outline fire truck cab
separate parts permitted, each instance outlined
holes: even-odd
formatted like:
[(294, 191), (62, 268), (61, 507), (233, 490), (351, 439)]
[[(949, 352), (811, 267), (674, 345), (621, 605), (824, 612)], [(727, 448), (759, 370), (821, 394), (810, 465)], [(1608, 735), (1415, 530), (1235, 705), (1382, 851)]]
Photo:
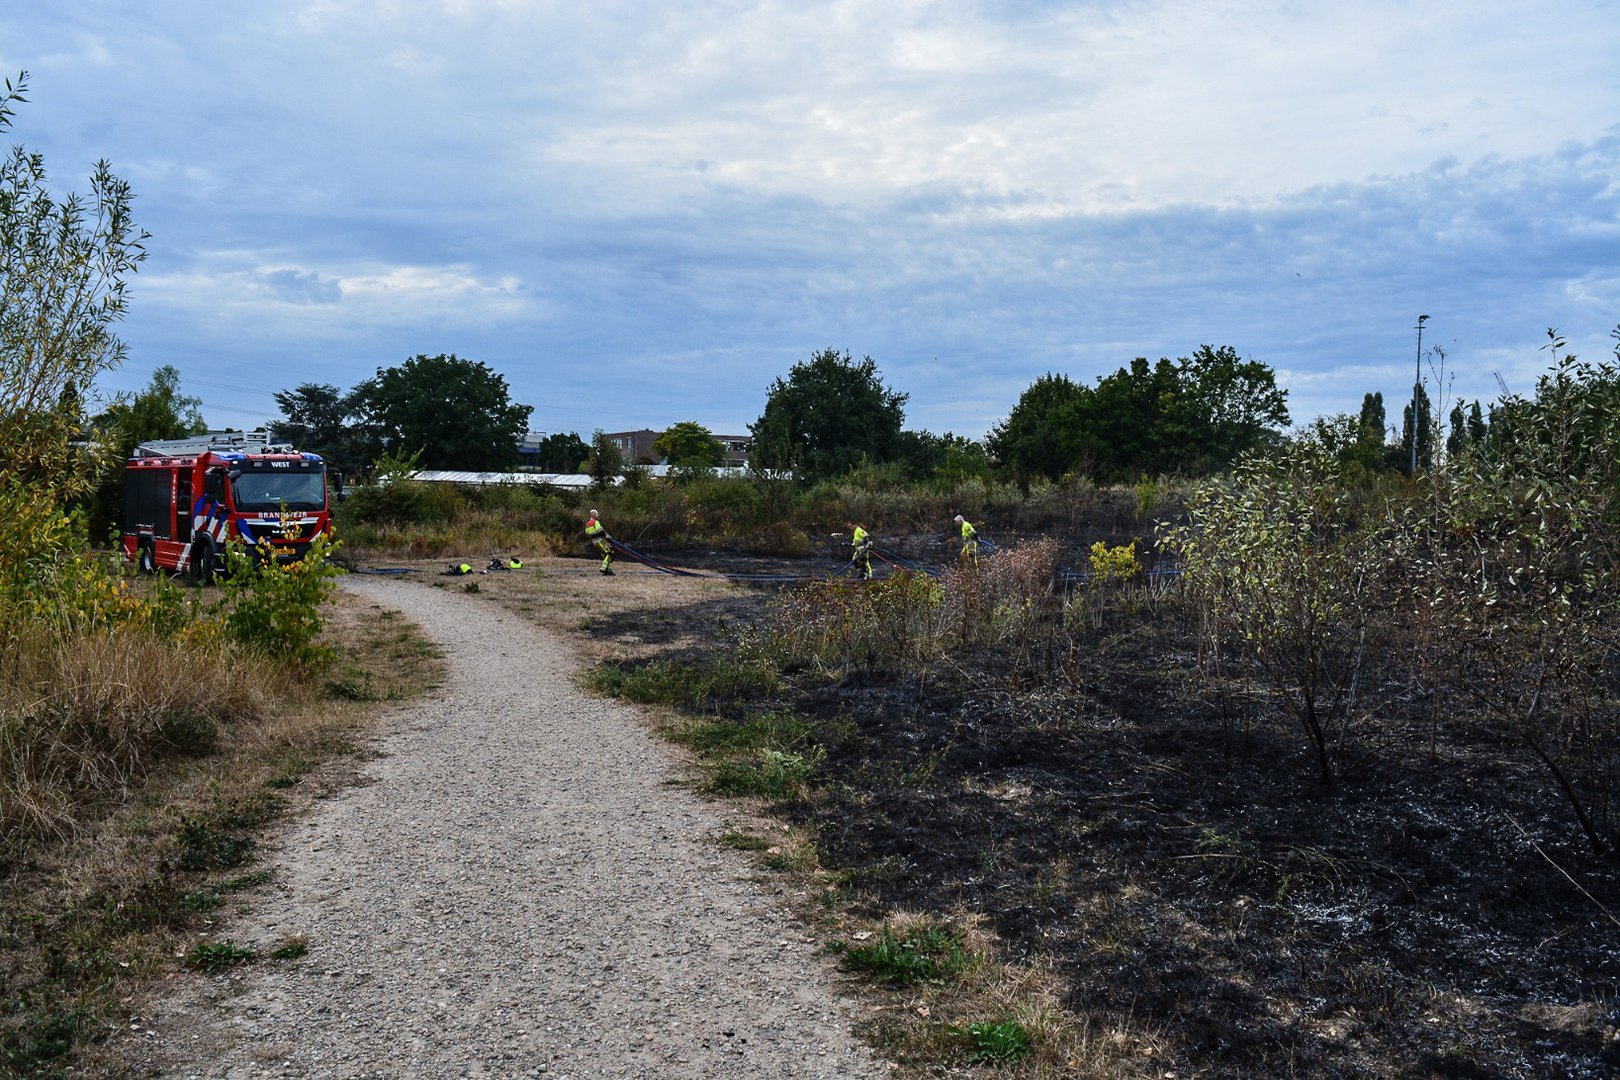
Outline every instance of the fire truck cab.
[(223, 572), (226, 542), (239, 541), (257, 558), (287, 562), (303, 558), (315, 538), (331, 531), (326, 467), (320, 456), (272, 444), (264, 432), (239, 432), (142, 444), (126, 464), (121, 543), (125, 557), (150, 574), (160, 569), (188, 573), (202, 582)]

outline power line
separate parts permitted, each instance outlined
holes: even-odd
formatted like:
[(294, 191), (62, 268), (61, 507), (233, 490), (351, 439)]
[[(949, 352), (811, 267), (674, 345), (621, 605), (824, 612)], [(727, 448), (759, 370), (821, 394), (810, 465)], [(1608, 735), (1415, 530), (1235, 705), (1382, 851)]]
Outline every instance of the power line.
[[(248, 387), (218, 382), (206, 379), (200, 379), (181, 375), (183, 385), (193, 384), (212, 388), (244, 393), (272, 395), (276, 392), (262, 387)], [(155, 374), (156, 369), (124, 364), (116, 370), (149, 377)]]
[[(274, 391), (261, 388), (248, 387), (204, 379), (192, 379), (181, 375), (182, 390), (193, 386), (236, 393), (262, 396), (273, 399), (266, 407), (252, 408), (223, 404), (216, 401), (201, 401), (201, 411), (216, 416), (223, 414), (250, 418), (255, 425), (274, 420), (281, 410), (273, 401)], [(103, 372), (97, 381), (103, 381), (109, 374), (126, 373), (136, 376), (153, 376), (157, 369), (125, 364), (118, 367), (115, 372)]]

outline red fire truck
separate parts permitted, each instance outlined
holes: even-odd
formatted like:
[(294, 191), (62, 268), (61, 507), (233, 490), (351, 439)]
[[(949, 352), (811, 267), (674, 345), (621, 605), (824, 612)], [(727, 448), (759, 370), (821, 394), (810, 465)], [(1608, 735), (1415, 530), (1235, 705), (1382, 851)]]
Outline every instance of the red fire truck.
[(127, 462), (123, 506), (122, 544), (125, 557), (149, 574), (161, 569), (188, 573), (202, 582), (224, 570), (225, 543), (238, 540), (257, 558), (287, 562), (302, 558), (315, 538), (331, 531), (326, 468), (320, 456), (272, 444), (264, 432), (237, 432), (142, 444)]

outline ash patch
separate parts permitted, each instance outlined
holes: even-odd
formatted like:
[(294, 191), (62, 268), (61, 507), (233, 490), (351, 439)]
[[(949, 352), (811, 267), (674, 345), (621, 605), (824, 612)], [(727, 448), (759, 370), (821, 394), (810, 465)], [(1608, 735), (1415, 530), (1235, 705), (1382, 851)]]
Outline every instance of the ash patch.
[(762, 605), (761, 599), (744, 595), (643, 611), (624, 611), (593, 615), (584, 625), (584, 632), (593, 638), (616, 641), (632, 641), (647, 645), (682, 647), (687, 654), (696, 655), (729, 645), (737, 628), (750, 625), (758, 618)]

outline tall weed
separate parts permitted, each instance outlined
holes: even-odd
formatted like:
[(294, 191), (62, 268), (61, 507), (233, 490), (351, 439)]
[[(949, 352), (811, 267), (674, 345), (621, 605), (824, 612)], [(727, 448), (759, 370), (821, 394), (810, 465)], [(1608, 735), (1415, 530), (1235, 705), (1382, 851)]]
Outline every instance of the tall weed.
[(980, 566), (949, 570), (936, 579), (907, 570), (870, 582), (837, 579), (815, 582), (784, 595), (773, 606), (760, 644), (776, 662), (842, 669), (903, 670), (925, 667), (951, 648), (986, 646), (1010, 647), (1027, 656), (1058, 628), (1059, 603), (1054, 584), (1062, 546), (1052, 539), (1019, 545), (983, 559)]
[(1413, 648), (1434, 714), (1442, 711), (1526, 750), (1559, 789), (1595, 852), (1620, 850), (1620, 704), (1613, 663), (1620, 640), (1620, 365), (1555, 356), (1553, 370), (1539, 381), (1535, 398), (1503, 401), (1491, 442), (1447, 461), (1419, 486), (1399, 523), (1417, 538), (1407, 588), (1412, 623), (1429, 631)]
[[(1441, 726), (1484, 736), (1474, 741), (1535, 762), (1562, 796), (1594, 852), (1620, 850), (1620, 709), (1612, 665), (1620, 630), (1620, 453), (1620, 365), (1557, 356), (1533, 399), (1506, 399), (1494, 414), (1488, 439), (1443, 458), (1418, 478), (1371, 483), (1320, 433), (1303, 435), (1267, 458), (1245, 460), (1228, 477), (1201, 485), (1191, 500), (1188, 525), (1164, 530), (1164, 540), (1185, 559), (1186, 595), (1203, 621), (1202, 659), (1219, 686), (1257, 670), (1307, 736), (1320, 779), (1332, 780), (1352, 721), (1382, 713), (1426, 719), (1430, 760), (1438, 763)], [(1381, 685), (1381, 701), (1361, 678), (1370, 658), (1409, 674), (1398, 697)]]
[(903, 571), (888, 578), (866, 582), (843, 580), (818, 581), (786, 594), (774, 604), (762, 645), (779, 663), (806, 664), (827, 668), (898, 669), (928, 664), (937, 656), (942, 646), (938, 617), (945, 592), (940, 583), (924, 575)]
[(1056, 627), (1061, 604), (1054, 588), (1063, 549), (1055, 539), (1045, 538), (1038, 541), (1024, 542), (983, 559), (978, 567), (959, 567), (948, 571), (941, 576), (946, 602), (946, 625), (951, 628), (956, 646), (1011, 646), (1024, 655)]
[(1122, 608), (1130, 610), (1154, 594), (1152, 590), (1137, 587), (1144, 579), (1144, 567), (1138, 556), (1136, 540), (1124, 545), (1110, 545), (1098, 540), (1089, 550), (1086, 575), (1075, 586), (1063, 609), (1064, 625), (1075, 627), (1083, 626), (1100, 627), (1112, 613)]
[(72, 834), (86, 807), (123, 791), (166, 755), (209, 753), (222, 729), (259, 715), (262, 701), (274, 696), (288, 666), (310, 667), (325, 660), (319, 605), (329, 593), (334, 570), (325, 562), (323, 541), (308, 560), (285, 567), (256, 567), (239, 551), (218, 601), (203, 606), (196, 591), (177, 587), (163, 578), (134, 582), (121, 565), (84, 552), (37, 562), (33, 570), (44, 589), (6, 596), (0, 617), (9, 647), (0, 653), (0, 866), (10, 865), (38, 843)]

